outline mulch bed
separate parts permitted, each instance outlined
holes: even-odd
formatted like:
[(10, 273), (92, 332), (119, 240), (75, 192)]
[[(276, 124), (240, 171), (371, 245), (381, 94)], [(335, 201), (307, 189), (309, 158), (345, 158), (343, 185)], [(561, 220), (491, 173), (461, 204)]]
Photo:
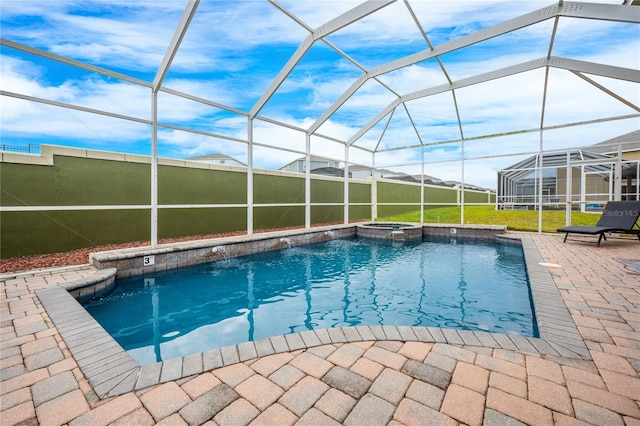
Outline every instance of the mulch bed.
[[(6, 259), (0, 259), (0, 274), (22, 272), (47, 268), (89, 264), (89, 253), (130, 248), (149, 246), (151, 241), (139, 241), (129, 243), (100, 246), (59, 253), (24, 256)], [(160, 239), (157, 244), (166, 244), (178, 242), (246, 235), (246, 231), (237, 231), (239, 232), (222, 233), (187, 237)], [(262, 229), (255, 232), (260, 233), (300, 228), (298, 227), (285, 227), (287, 228), (267, 229)], [(329, 223), (320, 225), (320, 224), (314, 226), (332, 225)]]
[[(128, 243), (107, 245), (80, 249), (66, 252), (24, 256), (6, 259), (0, 259), (0, 273), (14, 273), (47, 268), (89, 264), (89, 254), (97, 252), (115, 250), (138, 247), (150, 246), (150, 241), (137, 241)], [(246, 234), (243, 230), (242, 232), (224, 233), (201, 236), (177, 238), (171, 238), (159, 240), (157, 244), (166, 244), (184, 241), (188, 241), (242, 235)]]

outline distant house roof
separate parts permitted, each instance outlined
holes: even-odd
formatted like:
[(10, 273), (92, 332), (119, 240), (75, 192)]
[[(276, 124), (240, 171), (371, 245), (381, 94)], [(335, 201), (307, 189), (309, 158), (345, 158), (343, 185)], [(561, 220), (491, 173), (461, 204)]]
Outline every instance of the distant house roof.
[(618, 148), (617, 144), (621, 144), (621, 148), (622, 152), (636, 151), (640, 151), (640, 130), (636, 130), (596, 144), (587, 147), (588, 150), (594, 152), (603, 154), (610, 153), (617, 153)]
[[(344, 177), (344, 169), (332, 167), (322, 167), (311, 170), (311, 173), (314, 174), (329, 176)], [(351, 171), (348, 177), (352, 177)]]
[(355, 164), (349, 164), (349, 169), (350, 171), (369, 170), (369, 171), (373, 169), (372, 168), (368, 166), (361, 165)]
[(378, 170), (382, 173), (382, 177), (386, 179), (390, 179), (403, 181), (408, 182), (418, 182), (414, 177), (406, 173), (401, 172), (397, 172), (385, 169), (380, 169)]
[[(310, 161), (313, 162), (339, 163), (342, 161), (336, 159), (325, 157), (313, 155), (310, 156)], [(297, 163), (302, 161), (302, 162), (306, 160), (306, 157), (303, 156), (296, 159), (288, 163), (281, 167), (280, 168), (279, 170), (286, 170), (291, 166)]]
[(423, 176), (424, 180), (440, 181), (442, 180), (434, 176), (428, 175), (423, 175), (417, 174), (419, 175), (413, 175), (414, 178), (418, 181), (420, 181)]
[[(342, 161), (337, 159), (326, 157), (314, 155), (311, 155), (310, 158), (311, 161), (333, 162), (337, 162), (339, 163)], [(299, 161), (305, 161), (306, 157), (302, 156), (292, 161), (283, 167), (285, 167), (290, 164), (292, 164)]]
[(218, 163), (224, 161), (229, 161), (229, 162), (244, 166), (246, 167), (247, 165), (230, 156), (220, 153), (213, 153), (204, 155), (189, 157), (185, 160), (196, 161), (210, 161)]
[[(311, 155), (310, 157), (311, 161), (318, 161), (337, 162), (339, 163), (343, 161), (337, 159), (319, 156), (315, 155)], [(306, 157), (302, 157), (298, 160), (304, 160), (305, 158)]]
[[(444, 181), (444, 183), (450, 186), (455, 186), (462, 187), (463, 185), (461, 181), (449, 180), (448, 181)], [(485, 188), (480, 187), (476, 185), (471, 184), (467, 182), (467, 183), (464, 184), (464, 187), (467, 189), (484, 190)]]

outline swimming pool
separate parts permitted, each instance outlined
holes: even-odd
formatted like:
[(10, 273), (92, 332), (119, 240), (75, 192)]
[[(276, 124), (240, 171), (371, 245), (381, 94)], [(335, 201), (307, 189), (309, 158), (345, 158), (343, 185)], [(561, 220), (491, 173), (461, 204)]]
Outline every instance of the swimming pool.
[(522, 248), (515, 245), (469, 240), (451, 240), (397, 243), (365, 239), (345, 239), (230, 259), (148, 275), (120, 279), (110, 294), (84, 303), (85, 307), (125, 350), (142, 365), (270, 336), (314, 329), (358, 325), (401, 325), (443, 327), (537, 336)]

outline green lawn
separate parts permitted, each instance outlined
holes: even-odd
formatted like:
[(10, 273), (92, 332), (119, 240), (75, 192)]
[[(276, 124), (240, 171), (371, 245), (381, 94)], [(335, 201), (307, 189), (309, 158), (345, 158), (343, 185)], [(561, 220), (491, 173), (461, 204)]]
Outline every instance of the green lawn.
[[(530, 231), (538, 232), (538, 211), (510, 210), (496, 210), (494, 206), (466, 206), (464, 213), (464, 223), (477, 224), (506, 225), (509, 230)], [(425, 210), (424, 223), (436, 222), (460, 224), (460, 207), (445, 207)], [(565, 226), (565, 211), (543, 211), (542, 232), (556, 232), (557, 228)], [(600, 214), (572, 212), (572, 225), (583, 225), (592, 226), (598, 221)], [(420, 222), (420, 212), (416, 211), (391, 217), (379, 218), (379, 221)]]

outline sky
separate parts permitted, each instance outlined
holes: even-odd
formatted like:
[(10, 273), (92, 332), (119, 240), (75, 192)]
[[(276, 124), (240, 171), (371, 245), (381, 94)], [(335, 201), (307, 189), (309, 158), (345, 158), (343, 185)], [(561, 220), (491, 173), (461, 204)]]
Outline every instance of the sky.
[[(349, 152), (349, 162), (371, 166), (376, 149), (375, 166), (412, 174), (423, 173), (445, 180), (463, 181), (490, 188), (496, 187), (496, 172), (541, 149), (565, 149), (597, 143), (640, 128), (638, 112), (609, 93), (640, 106), (640, 84), (587, 74), (601, 89), (568, 70), (550, 68), (545, 98), (545, 68), (538, 69), (405, 102), (354, 142)], [(247, 163), (248, 115), (310, 33), (361, 3), (347, 0), (248, 0), (236, 1), (202, 0), (163, 82), (164, 87), (210, 101), (208, 105), (160, 91), (158, 95), (158, 152), (161, 157), (183, 158), (220, 152)], [(545, 1), (463, 1), (407, 0), (418, 26), (404, 1), (396, 1), (314, 42), (253, 120), (254, 166), (275, 170), (300, 157), (305, 150), (305, 130), (309, 129), (365, 72), (416, 53), (464, 37), (507, 20), (557, 4)], [(126, 120), (5, 96), (0, 104), (0, 134), (4, 145), (50, 144), (147, 155), (151, 154), (151, 93), (150, 88), (1, 45), (0, 54), (0, 90), (134, 118)], [(187, 3), (183, 0), (137, 1), (3, 0), (0, 4), (2, 38), (150, 83), (154, 78)], [(344, 144), (399, 97), (470, 77), (545, 57), (549, 49), (554, 20), (549, 20), (445, 54), (369, 79), (318, 128), (311, 140), (311, 154), (344, 160)], [(636, 24), (561, 17), (558, 23), (551, 56), (640, 70), (640, 32)], [(533, 129), (635, 114), (632, 118), (538, 132)], [(174, 127), (192, 129), (211, 134), (185, 132)], [(623, 7), (620, 0), (600, 2)]]

